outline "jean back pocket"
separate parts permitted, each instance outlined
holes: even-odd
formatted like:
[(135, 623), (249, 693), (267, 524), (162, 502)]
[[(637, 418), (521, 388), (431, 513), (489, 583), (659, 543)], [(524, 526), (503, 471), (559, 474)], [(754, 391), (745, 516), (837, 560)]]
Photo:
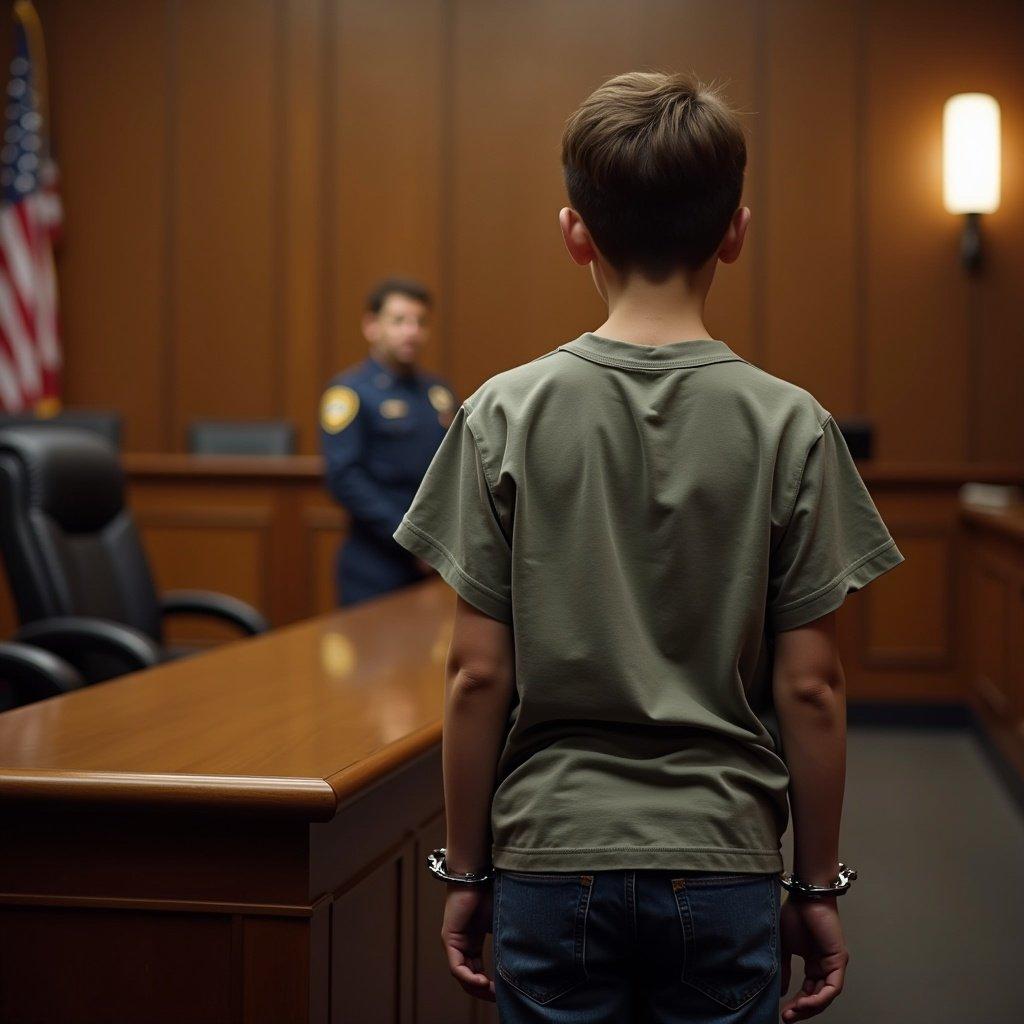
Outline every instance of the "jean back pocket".
[(683, 960), (681, 980), (727, 1008), (735, 1010), (762, 991), (779, 967), (778, 948), (779, 884), (777, 876), (768, 874), (733, 874), (674, 878), (672, 885), (683, 935)]
[(496, 873), (494, 895), (494, 950), (496, 970), (507, 983), (538, 1003), (548, 1003), (578, 986), (586, 978), (585, 945), (587, 916), (593, 883), (593, 875), (566, 873), (513, 872), (499, 869)]

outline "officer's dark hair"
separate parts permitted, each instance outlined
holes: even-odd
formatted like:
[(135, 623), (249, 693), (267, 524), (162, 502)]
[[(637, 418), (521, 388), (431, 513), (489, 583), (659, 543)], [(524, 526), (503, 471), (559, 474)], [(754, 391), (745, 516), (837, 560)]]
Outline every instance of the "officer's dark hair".
[(747, 156), (744, 134), (738, 116), (716, 89), (687, 74), (632, 72), (610, 79), (591, 94), (569, 118), (563, 135), (562, 160), (569, 201), (581, 217), (599, 251), (614, 268), (628, 277), (633, 270), (657, 284), (678, 268), (696, 269), (713, 256), (740, 202)]
[(392, 295), (398, 294), (422, 303), (430, 309), (433, 304), (432, 295), (424, 285), (414, 279), (401, 277), (391, 277), (381, 281), (374, 286), (367, 296), (366, 303), (366, 310), (375, 315), (380, 313), (388, 297)]

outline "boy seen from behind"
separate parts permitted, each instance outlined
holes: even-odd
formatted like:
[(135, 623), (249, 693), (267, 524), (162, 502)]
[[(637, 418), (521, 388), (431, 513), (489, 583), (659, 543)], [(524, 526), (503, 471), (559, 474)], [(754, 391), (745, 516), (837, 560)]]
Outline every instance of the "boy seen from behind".
[[(609, 312), (601, 326), (489, 380), (462, 404), (394, 538), (435, 567), (459, 595), (446, 672), (443, 756), (448, 841), (436, 872), (450, 880), (442, 936), (453, 976), (472, 995), (497, 1001), (501, 1022), (751, 1024), (777, 1021), (794, 954), (804, 959), (804, 985), (781, 1008), (786, 1024), (816, 1015), (841, 992), (848, 960), (834, 892), (795, 891), (781, 907), (782, 836), (793, 813), (795, 878), (813, 888), (837, 884), (845, 759), (844, 679), (836, 644), (835, 612), (848, 595), (904, 560), (864, 486), (832, 415), (807, 391), (758, 369), (705, 329), (703, 308), (718, 263), (739, 259), (751, 213), (740, 204), (747, 150), (738, 119), (719, 96), (688, 76), (633, 72), (606, 81), (569, 119), (562, 143), (569, 206), (558, 217), (570, 259), (588, 268)], [(493, 928), (495, 977), (483, 971), (482, 942)], [(773, 700), (779, 727), (776, 741), (760, 717)]]

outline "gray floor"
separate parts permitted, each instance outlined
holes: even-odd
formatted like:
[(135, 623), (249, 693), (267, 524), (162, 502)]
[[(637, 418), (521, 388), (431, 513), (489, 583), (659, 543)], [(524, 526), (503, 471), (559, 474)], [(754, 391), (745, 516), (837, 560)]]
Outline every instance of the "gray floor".
[[(861, 873), (850, 892), (838, 901), (852, 960), (844, 992), (828, 1011), (814, 1019), (842, 1024), (1024, 1024), (1024, 819), (972, 732), (854, 726), (849, 730), (847, 780), (840, 856)], [(791, 993), (801, 984), (802, 961), (794, 957)], [(787, 870), (792, 865), (790, 832), (784, 841)]]

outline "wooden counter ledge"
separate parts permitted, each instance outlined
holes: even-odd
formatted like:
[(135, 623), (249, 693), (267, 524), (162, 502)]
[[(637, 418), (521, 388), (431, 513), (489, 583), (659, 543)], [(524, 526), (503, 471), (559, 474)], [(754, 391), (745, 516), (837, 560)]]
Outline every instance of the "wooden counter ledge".
[(332, 819), (340, 804), (440, 741), (444, 661), (451, 628), (452, 595), (438, 579), (362, 607), (321, 617), (252, 639), (0, 715), (0, 801), (47, 801), (142, 806), (187, 805), (190, 809), (294, 816), (317, 822)]

